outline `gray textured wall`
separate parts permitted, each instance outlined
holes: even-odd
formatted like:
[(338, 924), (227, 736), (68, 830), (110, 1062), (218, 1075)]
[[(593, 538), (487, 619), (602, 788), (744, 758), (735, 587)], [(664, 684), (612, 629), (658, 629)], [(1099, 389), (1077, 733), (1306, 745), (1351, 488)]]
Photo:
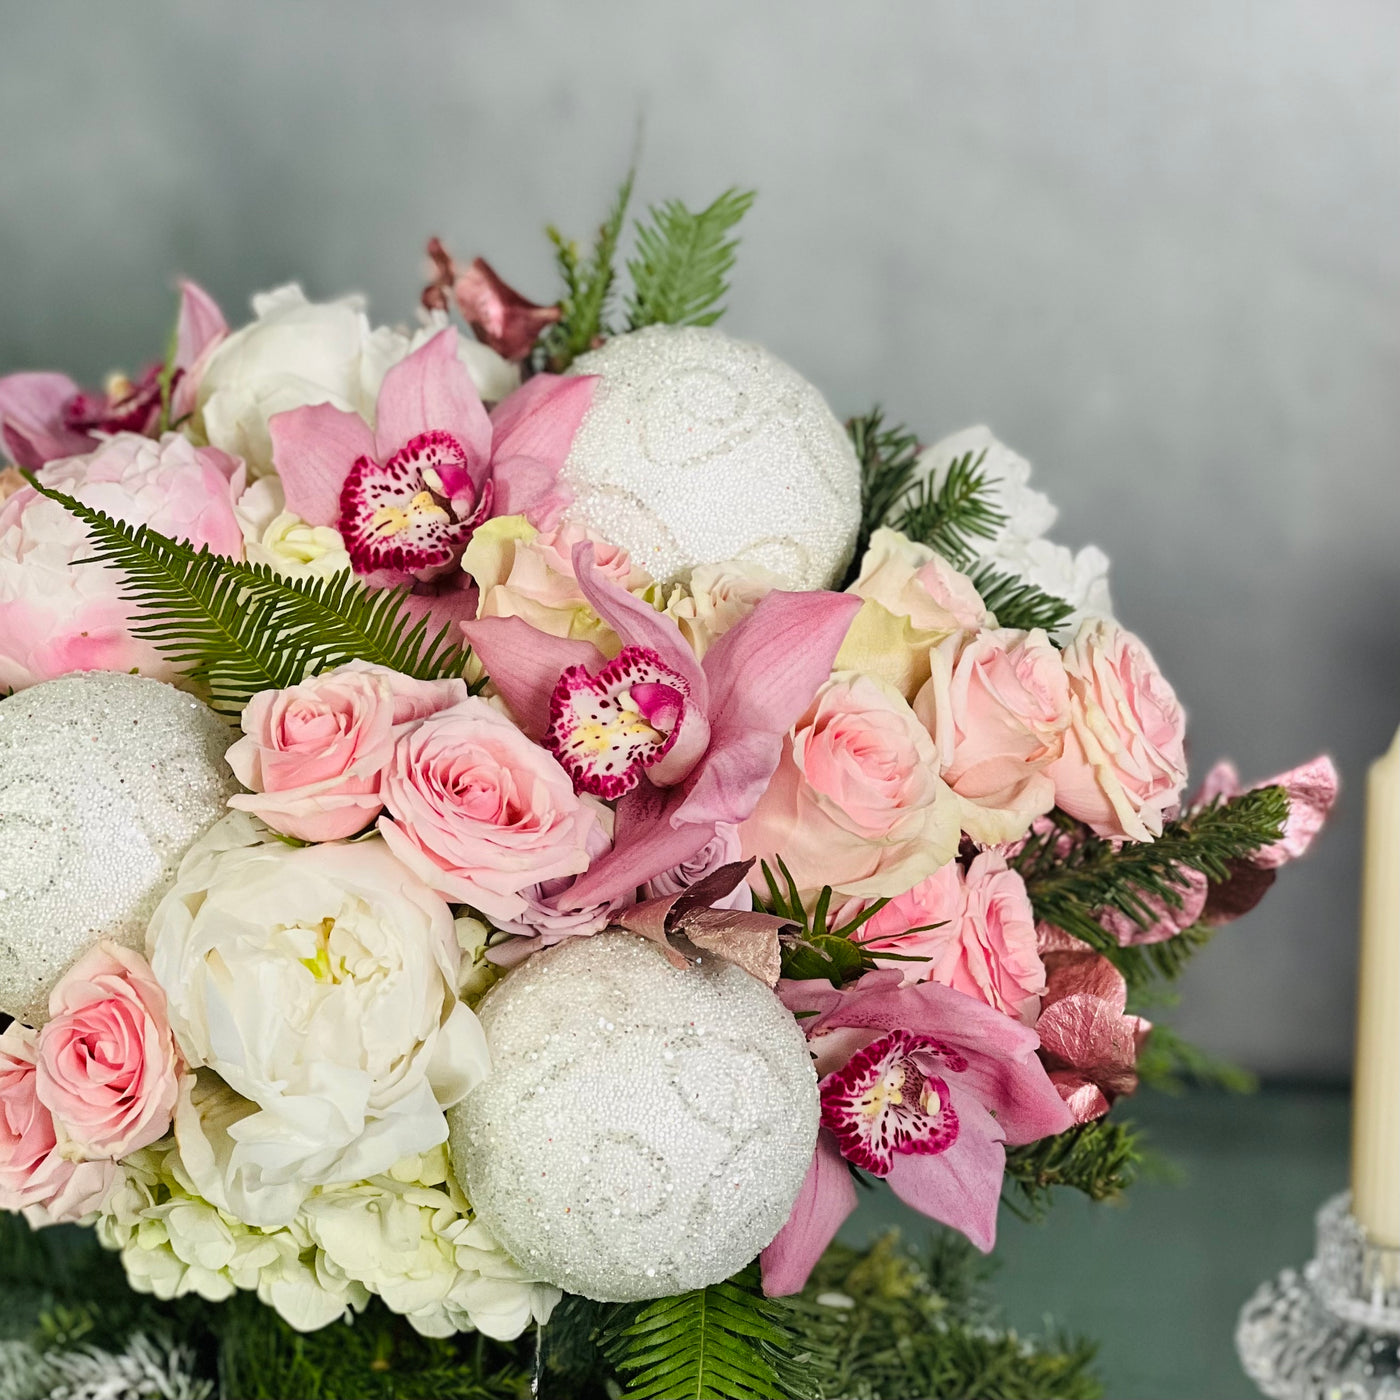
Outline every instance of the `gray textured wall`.
[(1389, 0), (1105, 0), (1092, 3), (662, 4), (561, 1), (512, 6), (367, 0), (109, 5), (0, 2), (0, 369), (60, 366), (87, 377), (149, 357), (164, 342), (171, 272), (194, 274), (237, 314), (252, 291), (296, 276), (316, 295), (362, 287), (386, 321), (411, 312), (424, 236), (437, 231), (460, 253), (486, 252), (509, 279), (546, 300), (552, 288), (544, 222), (583, 232), (599, 218), (625, 163), (639, 112), (647, 125), (641, 193), (704, 200), (732, 181), (758, 186), (728, 324), (765, 341), (821, 384), (842, 414), (879, 400), (930, 437), (981, 420), (1025, 453), (1062, 509), (1061, 538), (1109, 550), (1120, 614), (1148, 639), (1191, 710), (1196, 770), (1226, 751), (1259, 777), (1329, 747), (1351, 785), (1341, 817), (1309, 865), (1286, 873), (1273, 901), (1222, 939), (1189, 976), (1180, 1025), (1269, 1073), (1343, 1074), (1349, 1057), (1361, 773), (1400, 720), (1400, 326), (1399, 9)]

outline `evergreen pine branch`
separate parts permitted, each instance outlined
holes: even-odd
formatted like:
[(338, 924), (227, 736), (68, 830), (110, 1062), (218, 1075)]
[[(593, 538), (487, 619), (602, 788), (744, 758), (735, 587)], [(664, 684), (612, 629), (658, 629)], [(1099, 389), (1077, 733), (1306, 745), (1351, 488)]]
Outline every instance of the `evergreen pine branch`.
[(629, 324), (632, 329), (654, 324), (705, 326), (715, 324), (724, 311), (718, 304), (729, 290), (726, 279), (735, 262), (737, 241), (728, 236), (754, 202), (754, 192), (731, 189), (720, 195), (709, 207), (695, 214), (677, 199), (650, 209), (651, 223), (637, 223), (635, 256), (628, 263), (634, 288), (628, 304)]
[(1007, 1149), (1003, 1199), (1010, 1209), (1026, 1218), (1037, 1219), (1045, 1215), (1056, 1187), (1078, 1190), (1096, 1202), (1116, 1198), (1133, 1184), (1143, 1159), (1137, 1132), (1133, 1124), (1100, 1119), (1074, 1127), (1063, 1133), (1028, 1144)]
[(211, 706), (228, 717), (237, 717), (256, 692), (296, 684), (307, 676), (354, 659), (370, 661), (421, 679), (461, 677), (468, 657), (447, 626), (430, 639), (427, 618), (412, 621), (400, 590), (370, 590), (348, 573), (321, 579), (285, 579), (266, 566), (241, 563), (177, 542), (147, 527), (123, 523), (29, 477), (38, 491), (63, 505), (88, 527), (94, 559), (123, 572), (122, 595), (142, 611), (132, 633), (152, 643), (180, 670), (209, 692)]
[(1008, 517), (993, 505), (991, 485), (983, 468), (986, 450), (975, 454), (970, 452), (952, 462), (937, 488), (929, 476), (916, 483), (901, 503), (893, 526), (909, 537), (930, 547), (956, 567), (967, 570), (976, 556), (975, 541), (993, 539)]
[(1184, 1039), (1170, 1026), (1155, 1024), (1137, 1057), (1136, 1069), (1141, 1085), (1170, 1094), (1181, 1094), (1190, 1086), (1212, 1087), (1236, 1094), (1254, 1093), (1258, 1086), (1257, 1077), (1250, 1071), (1221, 1058)]
[(988, 562), (973, 568), (970, 578), (987, 607), (996, 617), (999, 627), (1027, 631), (1038, 629), (1053, 634), (1074, 612), (1073, 605), (1010, 573), (1001, 572)]
[(604, 1332), (603, 1349), (610, 1362), (624, 1375), (627, 1400), (665, 1400), (680, 1396), (724, 1400), (757, 1400), (788, 1395), (770, 1357), (788, 1354), (792, 1335), (782, 1323), (783, 1305), (764, 1297), (758, 1287), (758, 1268), (752, 1265), (729, 1281), (646, 1303), (629, 1320), (625, 1317)]
[(555, 248), (555, 261), (567, 288), (561, 302), (561, 319), (544, 332), (545, 359), (553, 372), (562, 372), (578, 356), (590, 349), (598, 337), (608, 334), (608, 312), (616, 275), (616, 255), (635, 180), (635, 167), (630, 169), (604, 222), (598, 230), (591, 253), (585, 258), (574, 241), (568, 240), (552, 225), (545, 231)]
[(1231, 862), (1245, 859), (1280, 838), (1288, 813), (1288, 797), (1281, 787), (1259, 789), (1201, 807), (1167, 824), (1156, 841), (1117, 845), (1061, 825), (1029, 840), (1015, 859), (1038, 919), (1088, 944), (1109, 958), (1132, 986), (1179, 975), (1187, 959), (1207, 943), (1214, 932), (1209, 925), (1195, 924), (1172, 938), (1153, 944), (1122, 947), (1100, 921), (1099, 914), (1112, 909), (1146, 929), (1158, 920), (1152, 901), (1179, 910), (1190, 870), (1198, 871), (1214, 883), (1228, 879)]
[(850, 419), (845, 425), (860, 466), (862, 507), (861, 523), (852, 560), (841, 587), (846, 588), (858, 577), (862, 561), (874, 532), (885, 524), (900, 499), (909, 491), (918, 467), (919, 445), (916, 436), (901, 425), (886, 425), (882, 409), (877, 406), (868, 414)]

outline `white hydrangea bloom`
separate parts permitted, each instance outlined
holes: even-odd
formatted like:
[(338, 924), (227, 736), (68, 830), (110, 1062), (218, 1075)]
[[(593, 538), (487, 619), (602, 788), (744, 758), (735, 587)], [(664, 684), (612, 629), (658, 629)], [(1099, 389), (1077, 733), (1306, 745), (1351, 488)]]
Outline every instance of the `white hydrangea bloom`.
[(298, 1331), (312, 1331), (364, 1307), (373, 1294), (425, 1336), (440, 1337), (475, 1329), (500, 1340), (515, 1338), (533, 1321), (546, 1322), (561, 1295), (559, 1290), (530, 1278), (472, 1214), (452, 1174), (446, 1145), (401, 1160), (388, 1171), (363, 1181), (316, 1188), (287, 1226), (271, 1229), (250, 1228), (228, 1210), (218, 1163), (228, 1156), (227, 1129), (244, 1115), (247, 1105), (206, 1071), (186, 1086), (177, 1115), (176, 1135), (126, 1159), (122, 1178), (96, 1228), (104, 1245), (120, 1252), (132, 1288), (168, 1300), (191, 1292), (217, 1302), (239, 1289), (250, 1290)]

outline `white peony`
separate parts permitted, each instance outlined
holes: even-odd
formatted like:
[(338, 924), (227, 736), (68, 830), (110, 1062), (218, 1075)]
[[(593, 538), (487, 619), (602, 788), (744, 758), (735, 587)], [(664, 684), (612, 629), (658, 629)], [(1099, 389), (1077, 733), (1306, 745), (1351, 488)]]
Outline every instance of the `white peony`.
[(226, 1151), (200, 1161), (183, 1145), (187, 1165), (208, 1197), (248, 1224), (272, 1227), (289, 1223), (313, 1186), (366, 1178), (447, 1139), (444, 1113), (488, 1072), (488, 1051), (476, 1016), (455, 997), (460, 954), (449, 908), (393, 857), (380, 839), (297, 848), (264, 840), (265, 828), (240, 812), (222, 820), (190, 851), (148, 928), (148, 954), (169, 1000), (170, 1021), (190, 1066), (213, 1069), (247, 1103), (226, 1125)]
[(331, 526), (314, 526), (285, 509), (285, 496), (280, 480), (274, 475), (257, 480), (242, 493), (235, 505), (235, 514), (244, 538), (245, 557), (249, 563), (266, 565), (287, 578), (311, 577), (323, 578), (351, 570), (351, 562), (340, 532)]
[[(329, 403), (342, 410), (357, 412), (372, 424), (378, 390), (386, 372), (444, 324), (436, 322), (412, 337), (389, 327), (371, 328), (361, 297), (349, 296), (326, 303), (310, 303), (298, 285), (290, 284), (252, 298), (256, 319), (222, 341), (203, 370), (197, 394), (196, 424), (210, 443), (243, 458), (254, 477), (273, 471), (271, 441), (266, 423), (274, 414), (305, 405)], [(519, 382), (518, 371), (485, 345), (461, 336), (459, 353), (482, 397), (490, 402), (506, 396)]]

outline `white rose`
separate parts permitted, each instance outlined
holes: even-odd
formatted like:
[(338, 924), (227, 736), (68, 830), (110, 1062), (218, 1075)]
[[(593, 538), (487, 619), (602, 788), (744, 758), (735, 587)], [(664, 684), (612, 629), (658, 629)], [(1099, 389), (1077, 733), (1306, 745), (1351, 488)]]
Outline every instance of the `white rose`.
[(264, 564), (287, 578), (311, 577), (324, 578), (350, 570), (351, 562), (340, 532), (331, 526), (313, 526), (285, 509), (285, 495), (280, 481), (275, 475), (258, 479), (240, 496), (235, 506), (235, 514), (245, 541), (245, 557), (249, 563)]
[(693, 570), (687, 587), (676, 587), (665, 608), (695, 650), (697, 657), (702, 658), (713, 643), (751, 613), (767, 593), (784, 587), (784, 582), (777, 574), (761, 565), (740, 560), (700, 566)]
[(1056, 630), (1056, 640), (1062, 642), (1073, 636), (1085, 617), (1112, 617), (1112, 605), (1108, 580), (1110, 561), (1103, 551), (1094, 546), (1086, 546), (1076, 553), (1047, 539), (1033, 540), (1016, 550), (1007, 549), (997, 556), (998, 564), (1025, 579), (1044, 591), (1071, 604), (1075, 612)]
[[(371, 328), (361, 297), (351, 296), (327, 303), (311, 303), (295, 283), (252, 298), (256, 319), (221, 342), (202, 373), (197, 398), (197, 423), (210, 443), (242, 457), (255, 477), (273, 471), (268, 421), (274, 414), (301, 406), (329, 403), (342, 410), (356, 412), (372, 424), (378, 390), (386, 372), (432, 334), (436, 324), (413, 337), (387, 327)], [(503, 398), (518, 382), (518, 372), (487, 347), (462, 336), (460, 355), (484, 400)]]
[(217, 824), (190, 852), (148, 928), (148, 950), (155, 973), (167, 994), (172, 1025), (190, 1066), (212, 1068), (248, 1106), (227, 1128), (228, 1152), (197, 1168), (184, 1142), (181, 1150), (206, 1195), (247, 1223), (270, 1227), (289, 1223), (313, 1186), (370, 1177), (400, 1159), (447, 1140), (443, 1109), (462, 1098), (490, 1067), (484, 1036), (474, 1014), (455, 997), (460, 957), (449, 908), (392, 856), (381, 840), (297, 848), (261, 841), (265, 829), (239, 813)]

